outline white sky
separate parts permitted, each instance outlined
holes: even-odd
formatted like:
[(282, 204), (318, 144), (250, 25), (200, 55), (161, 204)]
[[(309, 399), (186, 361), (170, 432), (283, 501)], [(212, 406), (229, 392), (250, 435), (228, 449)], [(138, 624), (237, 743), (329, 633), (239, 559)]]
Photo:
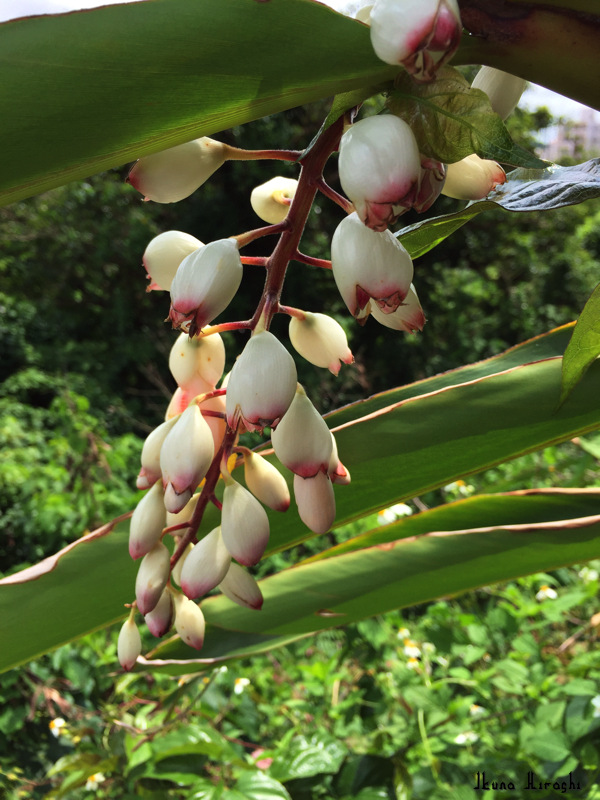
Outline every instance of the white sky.
[[(114, 4), (120, 2), (132, 2), (136, 0), (0, 0), (0, 22), (19, 17), (41, 14), (61, 13), (74, 10)], [(586, 107), (576, 102), (532, 83), (522, 98), (521, 105), (530, 109), (534, 109), (541, 105), (546, 105), (555, 116), (565, 116), (578, 121)], [(350, 0), (320, 0), (333, 8), (351, 5)], [(362, 5), (362, 1), (355, 5)], [(600, 114), (596, 113), (600, 119)]]

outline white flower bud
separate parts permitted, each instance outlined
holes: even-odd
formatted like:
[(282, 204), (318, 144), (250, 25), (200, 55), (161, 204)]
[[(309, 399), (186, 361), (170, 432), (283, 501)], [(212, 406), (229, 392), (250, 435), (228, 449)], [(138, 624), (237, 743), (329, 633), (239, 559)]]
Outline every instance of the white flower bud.
[(287, 215), (299, 181), (294, 179), (278, 176), (253, 189), (251, 196), (251, 206), (259, 218), (271, 224), (276, 224), (283, 221)]
[(171, 429), (176, 422), (176, 418), (173, 417), (160, 425), (149, 434), (144, 443), (141, 455), (141, 469), (136, 482), (137, 488), (142, 490), (150, 487), (156, 483), (161, 477), (160, 462), (160, 452), (165, 439)]
[(231, 561), (231, 556), (224, 543), (220, 527), (216, 527), (195, 545), (187, 557), (181, 571), (181, 578), (180, 585), (185, 595), (192, 600), (202, 596), (217, 586), (224, 578), (229, 568)]
[(256, 610), (260, 610), (263, 603), (263, 598), (262, 593), (257, 583), (250, 573), (249, 573), (233, 561), (225, 577), (218, 587), (226, 597), (241, 606)]
[(275, 452), (280, 461), (293, 472), (304, 477), (314, 476), (319, 471), (327, 472), (332, 451), (332, 442), (330, 432), (322, 417), (307, 396), (302, 386), (298, 384), (297, 391), (289, 408), (272, 434), (272, 441)]
[(225, 348), (221, 336), (217, 333), (206, 336), (190, 336), (185, 333), (181, 333), (171, 348), (169, 359), (169, 368), (178, 385), (184, 389), (194, 385), (199, 377), (213, 389), (222, 376), (225, 364)]
[(173, 597), (175, 608), (175, 628), (183, 642), (196, 649), (200, 650), (203, 646), (205, 630), (205, 622), (203, 614), (198, 605), (191, 600), (178, 593), (174, 593)]
[(402, 120), (392, 115), (380, 115), (364, 119), (351, 126), (343, 135), (340, 143), (339, 174), (342, 187), (354, 205), (361, 221), (370, 228), (377, 231), (384, 231), (388, 225), (396, 220), (399, 214), (411, 208), (418, 193), (421, 174), (420, 155), (416, 140), (409, 126)]
[(256, 498), (273, 510), (284, 512), (290, 507), (290, 495), (287, 483), (277, 468), (259, 454), (245, 449), (244, 454), (244, 478), (248, 488)]
[(499, 185), (503, 184), (506, 180), (506, 174), (500, 165), (493, 161), (481, 159), (478, 155), (472, 154), (458, 162), (448, 165), (446, 180), (441, 194), (455, 199), (470, 200), (479, 200), (484, 198)]
[(171, 285), (171, 307), (169, 316), (174, 328), (189, 328), (188, 332), (192, 335), (199, 331), (227, 308), (239, 288), (243, 273), (243, 269), (238, 250), (238, 244), (234, 238), (215, 240), (182, 260)]
[(383, 61), (391, 65), (402, 64), (415, 80), (422, 82), (428, 82), (434, 79), (438, 69), (450, 59), (459, 46), (462, 28), (457, 0), (376, 0), (370, 14), (370, 22), (371, 42), (376, 54)]
[(196, 404), (192, 404), (180, 416), (164, 441), (161, 451), (160, 464), (165, 492), (164, 500), (167, 511), (174, 513), (181, 511), (191, 498), (200, 481), (204, 478), (214, 456), (214, 443), (211, 431)]
[(137, 574), (135, 587), (137, 606), (144, 616), (155, 608), (168, 581), (170, 573), (170, 554), (165, 545), (159, 542), (143, 558)]
[[(172, 568), (171, 573), (171, 580), (174, 581), (177, 585), (181, 586), (181, 572), (186, 559), (193, 549), (193, 544), (189, 543), (177, 561)], [(175, 548), (180, 544), (181, 537), (175, 536)], [(195, 496), (199, 498), (199, 495)]]
[(153, 636), (160, 638), (169, 631), (172, 626), (174, 617), (174, 608), (171, 593), (167, 587), (163, 591), (157, 604), (153, 610), (146, 614), (144, 618), (148, 629)]
[(257, 499), (246, 489), (237, 482), (233, 481), (225, 487), (222, 504), (222, 515), (221, 530), (224, 543), (231, 556), (244, 566), (251, 566), (257, 564), (264, 552), (269, 536), (269, 522), (266, 512)]
[(349, 364), (354, 360), (350, 350), (345, 332), (341, 325), (333, 318), (321, 313), (303, 312), (303, 318), (290, 316), (289, 335), (291, 343), (298, 353), (311, 363), (319, 367), (326, 367), (336, 376), (339, 372), (342, 362)]
[(384, 313), (392, 313), (402, 303), (409, 289), (413, 275), (413, 265), (409, 254), (394, 235), (388, 230), (377, 233), (365, 227), (360, 221), (357, 214), (353, 213), (341, 222), (334, 233), (331, 245), (332, 270), (336, 284), (344, 301), (355, 318), (361, 320), (367, 317), (373, 305), (377, 304)]
[(187, 256), (204, 246), (202, 242), (189, 234), (173, 230), (161, 233), (152, 239), (146, 248), (143, 257), (143, 265), (146, 270), (148, 278), (151, 282), (146, 291), (161, 290), (169, 291), (173, 279), (182, 260)]
[(119, 663), (126, 671), (130, 671), (136, 663), (137, 658), (141, 655), (142, 649), (141, 636), (133, 618), (133, 614), (130, 615), (121, 628), (118, 637), (117, 652)]
[(473, 80), (472, 88), (479, 89), (487, 94), (493, 110), (504, 120), (510, 115), (517, 105), (527, 85), (527, 81), (521, 78), (488, 66), (483, 66)]
[(162, 203), (170, 203), (177, 202), (189, 196), (211, 176), (226, 161), (226, 145), (207, 137), (203, 137), (139, 159), (130, 170), (127, 180), (134, 188), (144, 195), (144, 199)]
[(413, 333), (418, 330), (422, 332), (426, 319), (413, 284), (409, 290), (404, 301), (392, 314), (384, 314), (377, 308), (372, 308), (372, 315), (379, 323), (389, 328), (397, 330), (402, 330), (408, 333)]
[(132, 559), (137, 559), (145, 555), (160, 541), (162, 532), (166, 523), (166, 514), (163, 495), (163, 488), (160, 483), (156, 483), (142, 498), (136, 507), (131, 518), (129, 537), (129, 553)]
[(327, 532), (331, 527), (335, 519), (335, 499), (331, 480), (327, 474), (320, 472), (313, 477), (303, 478), (298, 475), (294, 475), (294, 492), (300, 518), (314, 533), (321, 534)]
[(240, 419), (248, 431), (262, 431), (265, 426), (275, 427), (280, 419), (287, 410), (295, 394), (297, 379), (296, 367), (292, 357), (274, 335), (267, 331), (262, 331), (253, 335), (247, 343), (242, 353), (234, 365), (227, 386), (226, 405), (227, 421), (230, 428), (236, 428)]

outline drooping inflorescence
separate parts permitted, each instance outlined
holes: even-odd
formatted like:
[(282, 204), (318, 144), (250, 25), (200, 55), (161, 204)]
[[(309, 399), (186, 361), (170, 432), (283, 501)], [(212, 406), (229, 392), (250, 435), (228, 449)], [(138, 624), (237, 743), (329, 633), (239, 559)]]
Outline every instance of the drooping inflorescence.
[[(263, 557), (269, 538), (269, 519), (264, 507), (288, 513), (292, 492), (300, 518), (314, 533), (326, 533), (334, 523), (336, 510), (333, 484), (348, 485), (351, 475), (340, 459), (335, 437), (297, 379), (295, 359), (270, 330), (274, 315), (289, 315), (289, 338), (298, 355), (334, 374), (354, 360), (342, 325), (323, 313), (281, 305), (280, 298), (289, 260), (329, 269), (351, 316), (364, 325), (369, 315), (386, 327), (411, 333), (422, 330), (426, 320), (413, 283), (414, 271), (411, 256), (387, 226), (411, 208), (420, 213), (428, 209), (443, 190), (452, 197), (483, 197), (505, 178), (500, 166), (474, 157), (449, 166), (423, 154), (411, 126), (393, 114), (376, 115), (354, 122), (351, 110), (324, 129), (308, 151), (241, 151), (205, 137), (138, 160), (127, 180), (149, 200), (170, 204), (189, 196), (227, 160), (284, 159), (300, 164), (298, 180), (275, 177), (252, 191), (252, 208), (270, 226), (205, 244), (194, 236), (177, 230), (162, 232), (149, 243), (142, 258), (152, 290), (170, 292), (169, 320), (180, 333), (170, 352), (169, 367), (178, 386), (165, 413), (165, 421), (149, 435), (143, 447), (137, 487), (145, 492), (132, 516), (129, 543), (130, 556), (141, 560), (131, 610), (119, 636), (118, 657), (124, 669), (131, 669), (142, 649), (134, 619), (137, 608), (152, 634), (160, 637), (173, 628), (185, 643), (198, 649), (204, 642), (205, 622), (197, 600), (215, 588), (243, 607), (260, 610), (264, 598), (249, 569)], [(374, 51), (387, 62), (402, 65), (419, 81), (433, 81), (437, 70), (453, 55), (461, 31), (456, 0), (377, 0), (371, 7), (354, 2), (356, 18), (370, 24)], [(297, 249), (316, 191), (337, 202), (347, 214), (331, 237), (331, 262), (305, 256)], [(218, 322), (243, 282), (244, 263), (264, 267), (266, 287), (250, 320)], [(288, 479), (264, 454), (248, 449), (239, 438), (247, 432), (270, 433), (275, 456), (291, 474)], [(226, 359), (222, 330), (251, 333), (229, 374), (223, 377)], [(280, 234), (270, 256), (246, 258), (240, 253), (248, 243), (268, 234)], [(330, 155), (338, 149), (340, 182), (348, 200), (326, 184), (321, 173)], [(203, 523), (209, 504), (220, 512), (220, 523), (209, 531)], [(503, 85), (486, 74), (480, 88)]]

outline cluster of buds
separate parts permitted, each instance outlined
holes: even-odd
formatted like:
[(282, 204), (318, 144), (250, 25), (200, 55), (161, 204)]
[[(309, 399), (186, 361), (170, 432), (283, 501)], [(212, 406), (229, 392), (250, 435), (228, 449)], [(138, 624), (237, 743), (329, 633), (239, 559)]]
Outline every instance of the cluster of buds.
[[(426, 320), (413, 283), (413, 264), (409, 254), (388, 226), (410, 209), (423, 213), (442, 192), (461, 198), (459, 170), (423, 156), (410, 126), (393, 115), (374, 116), (350, 125), (350, 115), (325, 129), (305, 155), (290, 151), (241, 151), (205, 137), (138, 160), (127, 180), (149, 200), (171, 204), (189, 195), (228, 159), (275, 158), (301, 163), (300, 180), (276, 177), (253, 190), (250, 201), (255, 213), (271, 226), (207, 243), (176, 229), (159, 234), (148, 245), (142, 258), (151, 290), (170, 292), (169, 320), (179, 333), (169, 356), (169, 367), (177, 386), (162, 422), (144, 441), (137, 487), (145, 492), (131, 518), (129, 554), (140, 563), (131, 610), (119, 634), (118, 657), (125, 670), (133, 668), (142, 646), (134, 615), (141, 612), (151, 633), (160, 638), (173, 629), (190, 647), (202, 648), (206, 624), (197, 600), (215, 589), (242, 607), (259, 610), (263, 602), (262, 591), (249, 570), (261, 560), (270, 538), (268, 509), (285, 514), (291, 505), (291, 487), (300, 518), (311, 531), (322, 535), (334, 524), (336, 512), (334, 484), (349, 484), (351, 475), (339, 458), (336, 439), (298, 381), (295, 359), (269, 328), (276, 313), (289, 316), (289, 339), (296, 352), (306, 360), (337, 375), (343, 365), (354, 361), (343, 326), (329, 315), (282, 305), (280, 300), (287, 264), (293, 259), (314, 267), (329, 268), (351, 316), (363, 325), (370, 315), (382, 326), (411, 333), (422, 330)], [(430, 80), (436, 69), (453, 54), (461, 28), (456, 0), (376, 1), (369, 14), (374, 46), (421, 80)], [(298, 247), (312, 200), (319, 190), (347, 211), (332, 237), (330, 262), (302, 255)], [(266, 286), (252, 319), (221, 323), (217, 318), (227, 309), (241, 284), (245, 264), (266, 268)], [(222, 331), (245, 331), (251, 333), (228, 375)], [(275, 457), (292, 474), (287, 478), (269, 459), (270, 451), (249, 449), (240, 436), (270, 432)], [(264, 235), (282, 234), (270, 257), (244, 257), (239, 250)], [(349, 200), (325, 184), (322, 171), (329, 155), (338, 148), (340, 183)], [(471, 156), (465, 181), (478, 192), (476, 156)], [(204, 514), (211, 504), (221, 513), (218, 525), (208, 525)], [(499, 173), (483, 162), (488, 185), (502, 182)], [(399, 6), (405, 10), (402, 31), (389, 15)]]

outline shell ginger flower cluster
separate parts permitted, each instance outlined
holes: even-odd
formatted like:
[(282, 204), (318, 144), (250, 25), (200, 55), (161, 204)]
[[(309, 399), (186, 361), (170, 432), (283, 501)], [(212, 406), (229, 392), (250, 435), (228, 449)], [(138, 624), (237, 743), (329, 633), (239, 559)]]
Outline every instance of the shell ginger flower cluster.
[[(188, 197), (229, 160), (285, 160), (300, 166), (298, 179), (275, 176), (253, 190), (249, 203), (266, 226), (206, 243), (192, 234), (177, 230), (164, 231), (149, 242), (142, 259), (151, 290), (170, 293), (165, 312), (177, 332), (169, 357), (169, 368), (177, 387), (165, 412), (164, 421), (150, 433), (143, 446), (137, 487), (143, 494), (130, 520), (129, 553), (139, 564), (133, 601), (118, 638), (118, 658), (124, 669), (132, 669), (143, 648), (136, 618), (141, 613), (151, 634), (160, 638), (173, 629), (190, 648), (202, 648), (206, 624), (198, 600), (215, 590), (245, 608), (260, 610), (264, 597), (251, 571), (264, 555), (270, 536), (269, 512), (287, 514), (292, 503), (303, 523), (315, 534), (325, 534), (336, 521), (335, 487), (350, 483), (350, 473), (340, 459), (336, 438), (298, 380), (296, 362), (290, 351), (270, 329), (276, 314), (289, 319), (289, 340), (296, 355), (335, 375), (353, 361), (344, 326), (333, 316), (280, 303), (288, 264), (294, 260), (309, 269), (329, 269), (350, 315), (345, 324), (366, 323), (369, 316), (387, 328), (412, 333), (422, 330), (426, 320), (414, 285), (413, 259), (389, 226), (410, 209), (420, 213), (430, 208), (451, 178), (452, 197), (461, 197), (461, 168), (424, 157), (411, 127), (390, 113), (355, 121), (350, 111), (325, 128), (307, 151), (241, 150), (205, 137), (137, 160), (127, 180), (149, 201), (172, 204)], [(394, 5), (405, 26), (413, 14), (421, 39), (401, 30), (393, 59), (410, 70), (417, 80), (430, 80), (455, 47), (459, 12), (453, 0), (421, 4), (377, 0), (370, 14), (374, 46), (391, 53), (381, 42), (382, 24), (388, 38), (399, 33), (389, 21)], [(303, 255), (299, 242), (317, 192), (340, 206), (346, 214), (332, 236), (330, 261)], [(245, 269), (264, 270), (264, 288), (251, 319), (222, 321), (243, 281)], [(495, 168), (468, 163), (463, 184), (483, 197), (502, 179)], [(323, 169), (329, 157), (338, 150), (341, 194), (324, 182)], [(243, 247), (266, 236), (278, 236), (270, 256), (243, 256)], [(227, 356), (221, 332), (239, 335), (241, 352), (230, 354), (231, 371), (225, 375)], [(247, 433), (270, 436), (272, 450), (248, 448)]]

